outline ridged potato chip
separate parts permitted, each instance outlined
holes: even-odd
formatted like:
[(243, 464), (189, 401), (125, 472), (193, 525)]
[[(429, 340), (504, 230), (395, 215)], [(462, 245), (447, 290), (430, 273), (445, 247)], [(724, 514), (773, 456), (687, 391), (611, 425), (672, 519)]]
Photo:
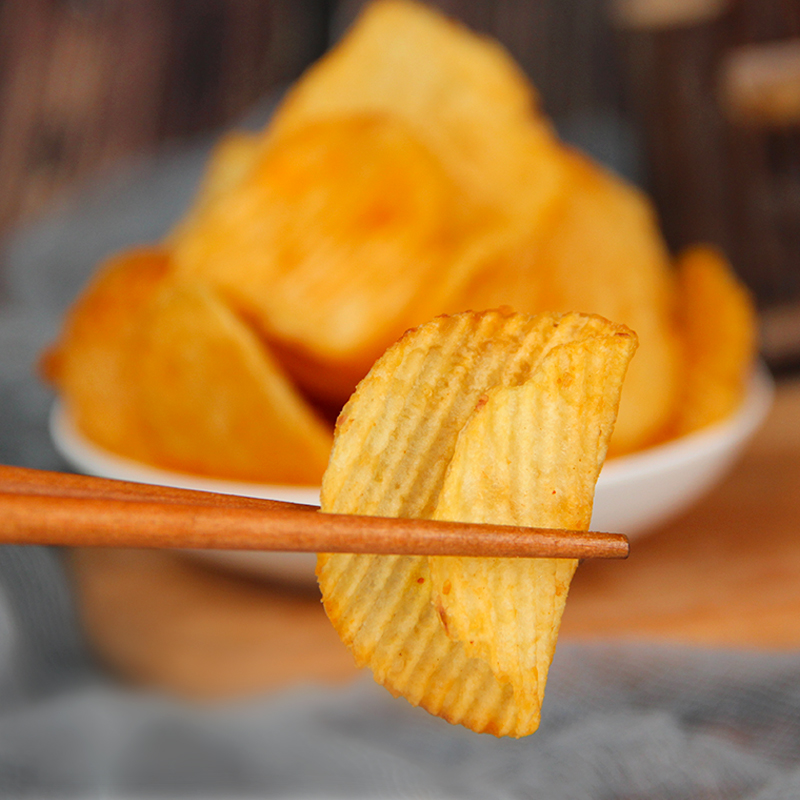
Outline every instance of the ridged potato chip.
[[(461, 432), (432, 518), (436, 519), (589, 530), (594, 490), (614, 425), (623, 379), (636, 344), (634, 337), (621, 329), (560, 345), (549, 351), (524, 385), (491, 389)], [(540, 706), (570, 581), (578, 562), (564, 559), (500, 559), (429, 557), (433, 604), (449, 638), (461, 642), (467, 656), (485, 660), (498, 680), (513, 685), (520, 705), (527, 701), (535, 712)]]
[(694, 246), (680, 255), (677, 262), (680, 316), (685, 359), (684, 381), (672, 436), (681, 436), (722, 420), (731, 415), (742, 403), (757, 351), (755, 310), (748, 292), (735, 276), (726, 258), (717, 250), (709, 246)]
[(159, 463), (173, 469), (199, 474), (265, 482), (317, 485), (326, 466), (333, 432), (304, 402), (256, 336), (208, 287), (196, 284), (170, 283), (154, 298), (134, 338), (136, 390), (142, 416)]
[[(332, 455), (322, 483), (322, 508), (324, 512), (502, 522), (521, 524), (588, 527), (594, 486), (613, 425), (624, 372), (637, 344), (634, 333), (599, 317), (579, 314), (524, 315), (505, 310), (440, 317), (408, 334), (387, 351), (361, 383), (338, 420)], [(540, 704), (565, 596), (575, 561), (518, 562), (498, 560), (320, 554), (317, 572), (327, 614), (359, 664), (370, 666), (376, 680), (417, 706), (477, 731), (514, 736), (529, 735), (538, 725)], [(520, 626), (506, 615), (505, 593), (525, 604)], [(477, 603), (483, 611), (476, 618), (486, 622), (474, 637), (469, 618)]]
[(206, 286), (176, 282), (171, 274), (169, 253), (161, 248), (137, 248), (110, 258), (69, 311), (60, 339), (42, 356), (40, 368), (44, 378), (57, 387), (79, 431), (94, 442), (119, 455), (164, 468), (229, 479), (319, 485), (332, 444), (332, 426), (322, 420), (291, 383), (261, 340)]
[(169, 253), (158, 247), (141, 247), (127, 250), (113, 256), (104, 263), (67, 314), (59, 339), (42, 357), (40, 370), (45, 378), (57, 388), (80, 432), (97, 444), (121, 455), (150, 462), (154, 457), (143, 432), (133, 389), (131, 341), (144, 309), (158, 290), (169, 270)]

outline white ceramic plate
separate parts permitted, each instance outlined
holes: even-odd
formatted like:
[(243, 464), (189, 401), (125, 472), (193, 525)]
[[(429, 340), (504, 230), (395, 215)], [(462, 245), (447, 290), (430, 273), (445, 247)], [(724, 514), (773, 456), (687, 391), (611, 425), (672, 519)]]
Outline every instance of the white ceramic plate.
[[(754, 373), (746, 399), (739, 411), (730, 419), (678, 440), (631, 455), (610, 460), (604, 466), (596, 488), (592, 529), (625, 533), (632, 539), (688, 509), (725, 474), (764, 419), (772, 402), (773, 382), (766, 369), (760, 366)], [(87, 441), (75, 428), (61, 404), (55, 403), (50, 416), (50, 431), (56, 448), (72, 466), (83, 473), (117, 479), (312, 504), (319, 504), (318, 489), (287, 486), (272, 486), (212, 479), (158, 469), (114, 455)], [(225, 551), (195, 551), (199, 557), (251, 574), (305, 584), (314, 582), (315, 555), (305, 553), (272, 553)]]

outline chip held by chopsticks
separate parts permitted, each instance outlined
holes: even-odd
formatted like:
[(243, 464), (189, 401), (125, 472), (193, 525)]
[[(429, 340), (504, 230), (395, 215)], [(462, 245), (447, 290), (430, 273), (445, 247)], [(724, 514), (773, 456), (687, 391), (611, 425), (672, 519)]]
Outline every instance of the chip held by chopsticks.
[[(574, 313), (528, 315), (502, 310), (442, 316), (408, 333), (379, 360), (346, 405), (337, 424), (332, 455), (321, 486), (324, 512), (429, 518), (588, 530), (594, 489), (615, 420), (624, 374), (638, 344), (634, 332), (599, 317)], [(361, 666), (369, 666), (379, 684), (432, 713), (478, 732), (521, 737), (538, 728), (542, 698), (570, 580), (577, 564), (574, 560), (344, 555), (320, 554), (317, 571), (326, 612)]]

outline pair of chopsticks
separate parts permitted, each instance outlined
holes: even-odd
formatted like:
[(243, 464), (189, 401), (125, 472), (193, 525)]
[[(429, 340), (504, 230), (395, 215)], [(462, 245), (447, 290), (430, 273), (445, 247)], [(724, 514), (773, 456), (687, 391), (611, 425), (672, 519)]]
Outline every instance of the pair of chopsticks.
[(316, 506), (160, 486), (0, 465), (0, 544), (280, 551), (303, 552), (568, 558), (625, 558), (630, 550), (627, 538), (620, 534), (321, 513)]

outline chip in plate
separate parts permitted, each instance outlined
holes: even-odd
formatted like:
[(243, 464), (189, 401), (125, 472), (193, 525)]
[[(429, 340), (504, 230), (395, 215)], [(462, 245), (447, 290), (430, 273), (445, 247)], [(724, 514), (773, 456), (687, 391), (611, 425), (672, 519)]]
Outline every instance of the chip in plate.
[(618, 417), (610, 447), (610, 455), (619, 455), (647, 447), (661, 433), (673, 413), (678, 397), (680, 377), (680, 342), (675, 317), (677, 298), (670, 256), (658, 228), (655, 213), (648, 198), (638, 189), (578, 153), (565, 148), (561, 155), (569, 187), (552, 210), (546, 231), (520, 241), (476, 273), (458, 303), (464, 308), (483, 308), (505, 303), (524, 313), (579, 310), (615, 320), (635, 330), (641, 345), (626, 377)]
[(153, 457), (142, 429), (133, 389), (131, 340), (139, 324), (143, 311), (162, 284), (169, 269), (169, 255), (163, 248), (140, 247), (123, 251), (108, 259), (97, 272), (67, 314), (58, 341), (45, 352), (39, 368), (46, 379), (56, 386), (77, 428), (92, 441), (118, 454), (147, 461)]
[(258, 326), (301, 389), (322, 404), (340, 408), (377, 358), (405, 331), (444, 311), (462, 310), (455, 301), (476, 272), (491, 270), (508, 250), (539, 232), (564, 188), (564, 166), (549, 122), (537, 111), (535, 94), (527, 79), (503, 49), (421, 4), (400, 0), (371, 3), (342, 41), (295, 83), (265, 131), (245, 175), (221, 195), (206, 191), (172, 239), (177, 273), (213, 284), (237, 310)]
[(725, 257), (713, 247), (697, 245), (686, 250), (676, 261), (680, 299), (679, 307), (685, 360), (685, 376), (673, 436), (681, 436), (727, 418), (741, 405), (756, 355), (756, 317), (753, 303), (746, 288), (738, 281)]
[(134, 338), (136, 390), (142, 417), (159, 464), (182, 472), (241, 480), (317, 486), (328, 460), (332, 434), (328, 425), (318, 417), (297, 392), (256, 335), (207, 286), (188, 283), (168, 283), (152, 302)]

